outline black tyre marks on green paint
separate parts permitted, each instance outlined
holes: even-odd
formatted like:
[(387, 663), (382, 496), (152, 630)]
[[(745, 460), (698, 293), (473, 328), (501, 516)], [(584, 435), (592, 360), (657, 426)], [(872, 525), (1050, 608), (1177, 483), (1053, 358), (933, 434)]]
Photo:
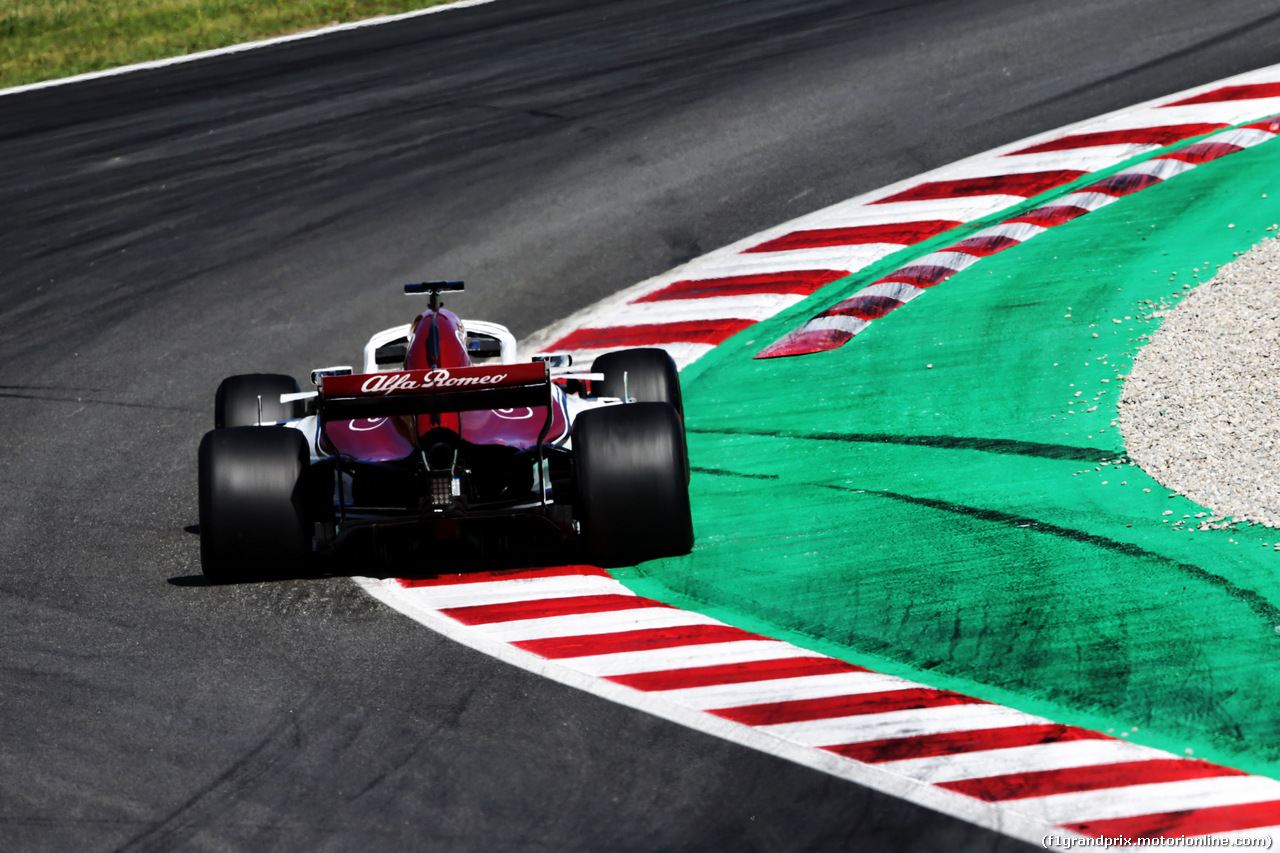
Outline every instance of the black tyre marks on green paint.
[[(1194, 580), (1211, 585), (1247, 607), (1259, 617), (1272, 625), (1280, 625), (1280, 608), (1255, 591), (1240, 586), (1227, 578), (1196, 565), (1174, 559), (1134, 544), (1047, 522), (1024, 515), (883, 490), (857, 488), (849, 486), (816, 483), (808, 485), (845, 493), (867, 495), (964, 516), (1004, 527), (1046, 534), (1136, 559), (1152, 561), (1176, 570)], [(760, 480), (778, 480), (780, 475), (743, 473), (719, 469), (693, 467), (692, 471), (702, 474)]]
[(1108, 448), (1095, 448), (986, 437), (934, 435), (907, 435), (903, 434), (814, 432), (787, 430), (766, 430), (726, 429), (712, 430), (688, 428), (688, 433), (725, 436), (745, 436), (859, 443), (870, 443), (925, 447), (948, 450), (969, 450), (1006, 455), (1024, 456), (1057, 460), (1070, 460), (1093, 463), (1123, 458), (1123, 452)]

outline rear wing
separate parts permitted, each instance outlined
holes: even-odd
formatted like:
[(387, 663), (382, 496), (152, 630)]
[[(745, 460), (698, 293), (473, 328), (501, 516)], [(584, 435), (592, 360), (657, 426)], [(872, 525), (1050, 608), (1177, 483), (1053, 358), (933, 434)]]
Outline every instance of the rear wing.
[(552, 403), (552, 383), (547, 364), (542, 362), (507, 364), (475, 367), (435, 368), (348, 375), (327, 375), (321, 377), (316, 410), (322, 421), (529, 407), (548, 407), (548, 420)]

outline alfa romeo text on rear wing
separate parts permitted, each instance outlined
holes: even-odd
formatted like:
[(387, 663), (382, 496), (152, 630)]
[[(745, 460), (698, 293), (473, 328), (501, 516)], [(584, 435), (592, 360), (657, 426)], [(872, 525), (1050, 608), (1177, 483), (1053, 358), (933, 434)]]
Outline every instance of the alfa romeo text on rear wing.
[(471, 367), (421, 369), (365, 374), (322, 376), (316, 411), (323, 421), (530, 407), (547, 407), (550, 420), (552, 382), (545, 362)]

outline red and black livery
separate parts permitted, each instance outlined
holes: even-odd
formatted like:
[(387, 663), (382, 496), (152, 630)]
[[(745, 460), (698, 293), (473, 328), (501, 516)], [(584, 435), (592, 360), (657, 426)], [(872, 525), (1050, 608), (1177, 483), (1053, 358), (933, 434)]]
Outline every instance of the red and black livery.
[(587, 373), (566, 372), (566, 356), (519, 362), (511, 333), (498, 324), (463, 320), (440, 304), (440, 292), (462, 290), (461, 281), (406, 285), (406, 292), (430, 295), (430, 306), (409, 324), (377, 333), (366, 348), (363, 372), (344, 366), (312, 371), (316, 391), (303, 392), (291, 376), (251, 373), (224, 379), (215, 397), (215, 429), (205, 435), (199, 450), (200, 534), (203, 572), (213, 581), (247, 580), (311, 571), (320, 561), (337, 556), (376, 558), (406, 572), (429, 572), (444, 547), (461, 546), (486, 554), (529, 546), (567, 546), (604, 565), (686, 553), (694, 543), (687, 490), (689, 474), (678, 373), (669, 355), (661, 349), (624, 350), (599, 356)]

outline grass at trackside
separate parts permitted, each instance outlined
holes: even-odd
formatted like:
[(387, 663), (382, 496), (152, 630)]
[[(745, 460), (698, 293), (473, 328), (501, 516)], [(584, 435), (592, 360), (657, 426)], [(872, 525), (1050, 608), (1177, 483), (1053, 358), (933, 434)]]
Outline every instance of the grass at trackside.
[(8, 0), (0, 5), (0, 89), (35, 82), (222, 47), (319, 27), (441, 5), (449, 0), (231, 0)]
[[(754, 361), (750, 355), (836, 297), (829, 293), (742, 333), (689, 370), (684, 380), (698, 543), (689, 558), (648, 563), (620, 578), (635, 590), (873, 667), (1170, 750), (1273, 775), (1280, 774), (1280, 717), (1275, 712), (1280, 664), (1280, 532), (1259, 527), (1203, 532), (1172, 528), (1173, 522), (1202, 508), (1170, 493), (1135, 466), (1105, 464), (1124, 455), (1123, 438), (1112, 424), (1124, 375), (1143, 340), (1157, 326), (1143, 300), (1168, 298), (1260, 240), (1280, 217), (1279, 143), (1272, 142), (1198, 168), (978, 263), (880, 321), (841, 350), (807, 357)], [(901, 256), (836, 287), (851, 292), (904, 260)]]

